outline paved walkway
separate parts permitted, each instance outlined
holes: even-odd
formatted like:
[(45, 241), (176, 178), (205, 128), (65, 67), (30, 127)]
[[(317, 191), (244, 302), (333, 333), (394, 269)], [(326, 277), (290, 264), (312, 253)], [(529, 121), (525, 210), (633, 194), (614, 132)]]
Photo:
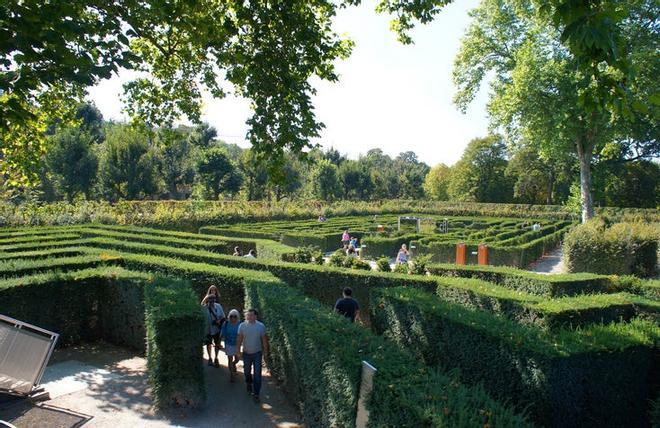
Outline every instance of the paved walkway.
[[(44, 404), (59, 409), (66, 409), (80, 414), (80, 418), (91, 417), (85, 426), (98, 427), (137, 427), (156, 428), (173, 426), (192, 427), (274, 427), (290, 428), (302, 426), (296, 410), (288, 401), (269, 374), (265, 373), (260, 404), (254, 403), (246, 391), (242, 373), (242, 362), (238, 365), (239, 375), (235, 383), (229, 383), (229, 374), (226, 364), (226, 357), (222, 359), (223, 364), (219, 369), (205, 365), (208, 399), (205, 409), (200, 411), (178, 411), (166, 416), (153, 411), (146, 371), (146, 360), (126, 350), (108, 344), (69, 348), (56, 351), (41, 383), (51, 394), (51, 399)], [(23, 421), (18, 427), (37, 426), (55, 426), (70, 427), (74, 425), (54, 423), (58, 420), (54, 414), (52, 424), (42, 419), (38, 425), (31, 425), (28, 412), (22, 412)], [(43, 409), (33, 409), (39, 412), (43, 413)]]
[(562, 260), (563, 252), (561, 246), (550, 253), (541, 257), (540, 259), (531, 265), (528, 269), (533, 272), (545, 274), (557, 274), (566, 273), (566, 268)]

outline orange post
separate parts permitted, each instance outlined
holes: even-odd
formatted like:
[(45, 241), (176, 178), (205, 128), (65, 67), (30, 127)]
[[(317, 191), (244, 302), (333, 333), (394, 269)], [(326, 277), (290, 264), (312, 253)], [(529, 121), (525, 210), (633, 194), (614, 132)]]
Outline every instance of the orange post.
[(477, 253), (478, 260), (478, 264), (481, 265), (488, 265), (488, 246), (484, 244), (479, 244), (478, 247), (478, 255)]
[(466, 264), (467, 248), (465, 243), (458, 243), (456, 246), (456, 264), (460, 265), (464, 265)]

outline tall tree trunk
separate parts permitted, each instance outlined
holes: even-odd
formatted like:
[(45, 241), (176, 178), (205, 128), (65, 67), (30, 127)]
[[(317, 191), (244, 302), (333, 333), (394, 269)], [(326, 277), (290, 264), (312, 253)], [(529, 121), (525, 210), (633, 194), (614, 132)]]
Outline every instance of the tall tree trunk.
[(594, 216), (593, 200), (591, 192), (591, 161), (593, 154), (593, 145), (584, 141), (585, 140), (577, 139), (576, 144), (580, 167), (581, 212), (582, 221), (583, 223), (590, 219)]
[(547, 205), (552, 205), (553, 201), (553, 195), (555, 179), (555, 175), (554, 171), (551, 171), (548, 175), (546, 202)]
[(254, 193), (253, 189), (254, 185), (253, 183), (254, 181), (252, 177), (249, 177), (248, 179), (248, 183), (247, 187), (248, 191), (247, 198), (248, 201), (252, 201), (253, 199), (253, 193)]

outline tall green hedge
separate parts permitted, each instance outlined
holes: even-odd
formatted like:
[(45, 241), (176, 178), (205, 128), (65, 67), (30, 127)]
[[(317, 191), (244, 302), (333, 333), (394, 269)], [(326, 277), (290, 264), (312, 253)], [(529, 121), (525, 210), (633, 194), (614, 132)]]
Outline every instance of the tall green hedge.
[(413, 234), (408, 234), (406, 235), (391, 237), (369, 236), (362, 239), (361, 244), (367, 246), (363, 249), (364, 253), (363, 256), (374, 258), (377, 258), (381, 256), (395, 257), (402, 244), (410, 245), (411, 241), (418, 239), (423, 235)]
[[(122, 201), (115, 203), (88, 201), (80, 201), (74, 204), (62, 202), (47, 204), (36, 203), (16, 204), (0, 201), (0, 227), (5, 226), (43, 225), (60, 224), (64, 225), (96, 222), (118, 224), (136, 224), (193, 231), (204, 225), (269, 220), (315, 219), (322, 211), (328, 218), (350, 215), (408, 214), (412, 212), (453, 216), (525, 217), (559, 219), (576, 219), (576, 214), (562, 206), (429, 201), (417, 200), (341, 201), (330, 204), (318, 201), (247, 202), (243, 201)], [(654, 209), (607, 208), (596, 208), (596, 214), (620, 220), (630, 218), (658, 221), (658, 211)]]
[(131, 272), (119, 267), (105, 267), (66, 272), (53, 271), (8, 279), (0, 280), (0, 313), (60, 333), (59, 346), (74, 344), (84, 341), (89, 341), (102, 339), (114, 344), (128, 346), (141, 352), (145, 351), (145, 333), (142, 285), (151, 276), (145, 273)]
[(196, 408), (205, 404), (206, 396), (203, 367), (203, 359), (201, 346), (205, 324), (204, 315), (197, 299), (188, 281), (170, 278), (157, 278), (145, 287), (145, 308), (147, 332), (147, 357), (149, 378), (153, 388), (155, 405), (159, 408), (184, 407)]
[(481, 383), (496, 398), (513, 400), (529, 407), (537, 422), (545, 426), (644, 426), (648, 424), (648, 400), (655, 398), (660, 378), (658, 346), (660, 331), (656, 323), (639, 320), (626, 324), (596, 325), (580, 330), (549, 333), (479, 311), (471, 311), (459, 305), (449, 304), (434, 296), (415, 289), (395, 288), (377, 290), (372, 307), (372, 328), (406, 349), (410, 350), (427, 364), (445, 369), (460, 369), (462, 379), (471, 383)]
[[(523, 244), (509, 245), (494, 243), (488, 243), (488, 261), (490, 265), (497, 265), (510, 266), (522, 268), (526, 267), (546, 253), (558, 247), (564, 234), (567, 229), (561, 229)], [(431, 242), (418, 241), (414, 241), (410, 244), (417, 246), (416, 253), (420, 255), (432, 255), (432, 262), (441, 263), (456, 263), (456, 242), (430, 241)], [(476, 253), (479, 242), (470, 242), (466, 242), (467, 248), (467, 264), (477, 264), (477, 256), (471, 253)]]
[(660, 239), (660, 223), (617, 223), (608, 227), (605, 223), (599, 220), (594, 220), (576, 227), (566, 235), (563, 246), (565, 265), (570, 272), (591, 272), (605, 274), (652, 276), (656, 273), (656, 268), (658, 264), (658, 243)]
[(374, 380), (374, 389), (368, 401), (370, 412), (369, 426), (423, 427), (530, 426), (525, 419), (488, 397), (480, 387), (469, 388), (462, 385), (454, 378), (437, 371), (428, 369), (411, 355), (392, 346), (381, 338), (347, 321), (321, 305), (276, 281), (248, 281), (246, 285), (247, 305), (260, 309), (260, 316), (270, 334), (271, 348), (268, 366), (281, 381), (292, 399), (298, 403), (305, 422), (309, 427), (334, 426), (351, 427), (355, 425), (356, 409), (360, 383), (361, 361), (366, 359), (378, 369)]
[(553, 297), (591, 293), (606, 293), (615, 291), (616, 287), (611, 278), (607, 276), (587, 273), (565, 275), (544, 275), (512, 268), (499, 266), (482, 266), (447, 264), (434, 264), (426, 266), (430, 274), (443, 276), (480, 279), (498, 284), (512, 289), (548, 297)]
[[(86, 238), (85, 244), (120, 251), (126, 264), (127, 252), (179, 258), (192, 262), (271, 271), (311, 296), (330, 306), (341, 293), (342, 288), (348, 285), (355, 289), (355, 294), (365, 310), (369, 307), (370, 287), (388, 287), (408, 285), (436, 291), (445, 300), (460, 303), (467, 306), (504, 314), (522, 321), (553, 328), (563, 325), (575, 326), (623, 318), (627, 319), (637, 314), (639, 309), (647, 313), (649, 305), (622, 295), (609, 298), (604, 296), (567, 300), (555, 305), (538, 305), (538, 299), (532, 293), (542, 296), (551, 296), (601, 290), (614, 291), (619, 288), (609, 283), (610, 277), (586, 274), (554, 276), (537, 275), (507, 268), (467, 266), (459, 267), (441, 266), (442, 273), (457, 275), (483, 277), (500, 285), (490, 284), (483, 281), (467, 281), (449, 278), (429, 278), (418, 276), (349, 271), (328, 267), (269, 262), (234, 257), (190, 248), (170, 247), (165, 245), (115, 240), (107, 237)], [(162, 260), (155, 264), (149, 262), (150, 258), (142, 257), (140, 263), (131, 265), (132, 269), (150, 270), (168, 275), (187, 275), (192, 279), (196, 292), (201, 296), (209, 285), (219, 285), (223, 294), (223, 304), (229, 307), (243, 307), (242, 285), (239, 278), (226, 285), (217, 274), (218, 268), (202, 267), (198, 264), (188, 269), (186, 263), (167, 260)], [(649, 286), (633, 286), (628, 288), (651, 291), (655, 289)], [(316, 287), (321, 282), (324, 287)], [(131, 260), (138, 260), (134, 255)]]

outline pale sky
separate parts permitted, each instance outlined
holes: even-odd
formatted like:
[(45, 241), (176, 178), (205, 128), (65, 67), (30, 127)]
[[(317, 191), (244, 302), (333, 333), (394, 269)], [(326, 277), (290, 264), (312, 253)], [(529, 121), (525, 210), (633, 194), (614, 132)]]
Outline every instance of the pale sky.
[[(441, 162), (451, 165), (459, 159), (468, 142), (473, 138), (487, 135), (487, 121), (485, 109), (487, 91), (483, 89), (466, 114), (460, 113), (452, 103), (455, 90), (451, 74), (453, 62), (465, 30), (469, 23), (468, 11), (478, 5), (478, 0), (461, 0), (448, 5), (431, 24), (417, 27), (413, 32), (414, 45), (401, 45), (389, 28), (389, 16), (375, 14), (373, 1), (365, 1), (361, 6), (340, 10), (335, 20), (335, 29), (340, 34), (345, 34), (356, 43), (350, 59), (336, 63), (340, 78), (338, 83), (317, 82), (318, 95), (314, 97), (317, 118), (326, 125), (319, 142), (324, 147), (333, 147), (353, 159), (373, 148), (380, 148), (392, 157), (403, 151), (415, 151), (420, 159), (432, 166)], [(229, 95), (221, 100), (205, 98), (203, 119), (216, 128), (220, 138), (247, 148), (245, 120), (250, 116), (249, 102)], [(106, 119), (125, 120), (119, 99), (123, 83), (131, 78), (131, 73), (122, 71), (119, 75), (90, 89), (90, 96)]]

